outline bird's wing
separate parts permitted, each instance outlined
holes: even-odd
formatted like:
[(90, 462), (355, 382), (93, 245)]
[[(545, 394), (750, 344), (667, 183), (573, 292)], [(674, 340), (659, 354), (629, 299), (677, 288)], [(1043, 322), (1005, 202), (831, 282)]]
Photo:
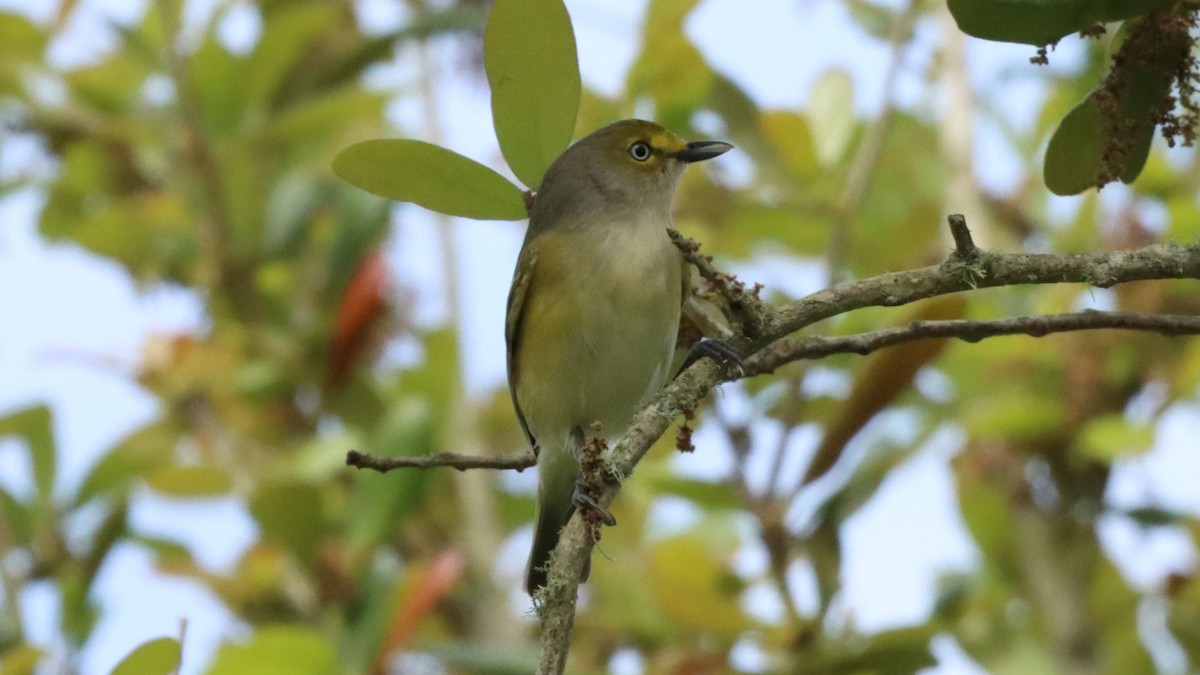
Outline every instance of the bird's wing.
[(508, 298), (506, 324), (507, 370), (510, 393), (518, 419), (535, 455), (539, 450), (537, 442), (530, 430), (517, 398), (518, 362), (522, 338), (525, 303), (534, 274), (537, 260), (536, 244), (522, 248)]

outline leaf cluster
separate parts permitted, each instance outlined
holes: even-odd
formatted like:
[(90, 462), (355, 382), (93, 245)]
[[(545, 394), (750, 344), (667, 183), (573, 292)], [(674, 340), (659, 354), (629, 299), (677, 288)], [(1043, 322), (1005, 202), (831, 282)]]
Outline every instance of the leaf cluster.
[(1111, 66), (1100, 84), (1064, 117), (1049, 141), (1044, 160), (1044, 184), (1057, 195), (1073, 195), (1117, 181), (1132, 183), (1144, 168), (1156, 127), (1171, 146), (1180, 141), (1189, 148), (1193, 143), (1198, 122), (1194, 92), (1198, 73), (1193, 55), (1196, 8), (1177, 0), (1131, 1), (1052, 0), (1032, 3), (1003, 0), (950, 0), (949, 7), (962, 31), (984, 39), (1040, 45), (1038, 53), (1031, 61), (1042, 64), (1048, 63), (1046, 47), (1075, 32), (1082, 38), (1099, 38), (1107, 32), (1103, 24), (1121, 22), (1111, 48)]

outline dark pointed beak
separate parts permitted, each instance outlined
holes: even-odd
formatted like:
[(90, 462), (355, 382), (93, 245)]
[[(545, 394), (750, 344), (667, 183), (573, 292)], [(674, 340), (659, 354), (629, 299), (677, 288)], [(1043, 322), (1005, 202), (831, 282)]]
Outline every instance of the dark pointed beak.
[(677, 153), (675, 157), (681, 161), (689, 163), (701, 161), (716, 157), (732, 149), (734, 146), (728, 143), (719, 141), (694, 141), (688, 143), (685, 149)]

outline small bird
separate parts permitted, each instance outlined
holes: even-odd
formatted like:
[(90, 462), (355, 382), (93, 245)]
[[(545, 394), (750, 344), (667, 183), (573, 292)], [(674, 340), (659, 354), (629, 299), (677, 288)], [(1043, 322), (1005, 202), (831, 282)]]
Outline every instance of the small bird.
[(665, 385), (673, 358), (686, 280), (683, 257), (667, 235), (675, 186), (687, 164), (716, 157), (733, 147), (720, 141), (685, 142), (656, 123), (633, 119), (610, 124), (579, 140), (560, 155), (548, 169), (531, 207), (529, 226), (516, 266), (507, 306), (506, 336), (509, 385), (517, 416), (538, 460), (539, 476), (537, 518), (525, 586), (531, 596), (546, 583), (546, 567), (561, 530), (577, 506), (590, 502), (579, 489), (579, 452), (587, 436), (617, 437), (624, 431), (637, 409)]

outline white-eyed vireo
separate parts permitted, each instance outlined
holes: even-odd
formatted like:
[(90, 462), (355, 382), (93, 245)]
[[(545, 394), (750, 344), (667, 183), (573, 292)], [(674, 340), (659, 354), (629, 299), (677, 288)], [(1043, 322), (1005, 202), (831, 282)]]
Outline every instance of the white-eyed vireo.
[(682, 257), (668, 237), (674, 188), (687, 163), (713, 158), (733, 147), (718, 141), (685, 142), (656, 123), (627, 119), (602, 128), (573, 144), (549, 166), (531, 208), (529, 225), (516, 267), (508, 302), (506, 332), (509, 385), (519, 419), (539, 461), (538, 517), (525, 585), (531, 595), (545, 583), (547, 562), (563, 528), (580, 499), (578, 451), (587, 436), (618, 437), (625, 429), (635, 411), (665, 384), (676, 344), (685, 280)]

